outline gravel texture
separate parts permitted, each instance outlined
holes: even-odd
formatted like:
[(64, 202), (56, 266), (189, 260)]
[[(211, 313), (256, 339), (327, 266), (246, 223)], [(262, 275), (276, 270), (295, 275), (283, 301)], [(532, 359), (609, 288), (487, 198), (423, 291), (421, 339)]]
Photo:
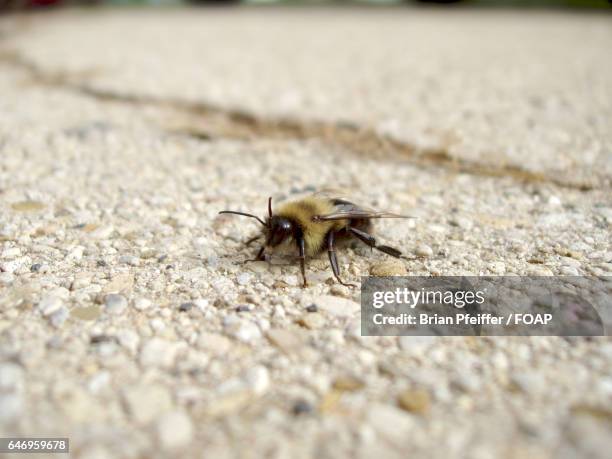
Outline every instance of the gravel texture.
[[(276, 202), (313, 190), (334, 187), (367, 205), (414, 215), (418, 219), (378, 223), (380, 240), (406, 252), (402, 264), (357, 245), (338, 254), (345, 282), (373, 273), (436, 275), (612, 275), (610, 173), (612, 77), (607, 43), (611, 37), (610, 17), (548, 13), (533, 14), (380, 10), (373, 17), (364, 12), (264, 10), (215, 11), (159, 12), (112, 11), (96, 14), (78, 11), (0, 20), (0, 54), (0, 435), (69, 436), (74, 458), (253, 457), (604, 457), (612, 446), (612, 342), (607, 338), (585, 339), (539, 338), (360, 337), (358, 292), (335, 284), (325, 256), (308, 263), (309, 288), (301, 289), (298, 267), (288, 260), (242, 264), (254, 254), (243, 243), (259, 229), (255, 221), (216, 213), (227, 208), (264, 214), (268, 195)], [(455, 158), (487, 163), (528, 163), (528, 169), (554, 175), (571, 169), (591, 184), (588, 189), (547, 180), (524, 181), (505, 173), (482, 175), (416, 163), (405, 157), (369, 155), (319, 139), (191, 135), (173, 128), (180, 122), (198, 123), (197, 114), (158, 101), (165, 98), (213, 104), (228, 112), (238, 107), (262, 116), (285, 116), (399, 129), (395, 134), (412, 145), (446, 149)], [(104, 98), (91, 87), (113, 92)], [(232, 132), (232, 116), (222, 132)]]

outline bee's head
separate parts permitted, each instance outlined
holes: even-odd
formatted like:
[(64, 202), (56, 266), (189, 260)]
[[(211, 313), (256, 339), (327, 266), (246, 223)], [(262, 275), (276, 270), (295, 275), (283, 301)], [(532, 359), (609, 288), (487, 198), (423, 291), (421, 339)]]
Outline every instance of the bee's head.
[(281, 244), (294, 234), (294, 225), (292, 221), (284, 217), (278, 216), (272, 216), (267, 220), (266, 239), (266, 246), (275, 247)]

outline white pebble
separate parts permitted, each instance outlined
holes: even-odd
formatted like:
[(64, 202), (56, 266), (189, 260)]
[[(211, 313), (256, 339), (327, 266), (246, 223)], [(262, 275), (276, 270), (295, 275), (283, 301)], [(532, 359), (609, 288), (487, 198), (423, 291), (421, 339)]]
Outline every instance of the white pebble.
[(144, 366), (150, 366), (168, 368), (174, 364), (178, 349), (176, 343), (166, 340), (158, 338), (152, 338), (144, 344), (140, 354), (140, 363)]
[(433, 256), (433, 252), (432, 248), (425, 244), (420, 244), (415, 248), (415, 252), (418, 256), (429, 257)]
[(15, 391), (20, 389), (23, 381), (23, 371), (21, 367), (17, 364), (10, 362), (7, 362), (0, 364), (0, 392)]
[(237, 280), (238, 284), (243, 285), (248, 285), (250, 282), (252, 276), (248, 273), (242, 273), (238, 275)]
[(90, 233), (90, 236), (95, 239), (106, 239), (110, 237), (114, 230), (115, 229), (111, 226), (101, 226)]
[(452, 218), (451, 223), (463, 229), (470, 230), (473, 226), (473, 222), (469, 219), (465, 217), (457, 217), (453, 219)]
[(481, 386), (481, 382), (479, 377), (474, 373), (463, 372), (458, 374), (454, 377), (453, 382), (458, 388), (466, 392), (475, 392), (479, 390)]
[(66, 259), (66, 260), (77, 261), (82, 259), (84, 251), (84, 247), (80, 246), (76, 246), (67, 254)]
[(119, 263), (126, 264), (136, 267), (140, 265), (140, 260), (138, 257), (130, 255), (124, 255), (119, 258)]
[(62, 300), (58, 297), (54, 295), (50, 295), (43, 298), (39, 304), (38, 307), (44, 316), (49, 316), (60, 309), (63, 305)]
[(545, 380), (541, 374), (530, 371), (526, 372), (521, 372), (512, 375), (511, 380), (514, 386), (526, 394), (537, 395), (543, 393), (546, 389), (547, 385)]
[(580, 274), (578, 270), (574, 267), (570, 266), (562, 266), (560, 269), (561, 274), (569, 276), (579, 276)]
[(506, 270), (506, 266), (504, 262), (498, 261), (499, 262), (495, 262), (489, 263), (488, 267), (490, 271), (496, 274), (504, 274)]
[(62, 306), (50, 316), (50, 322), (53, 326), (58, 328), (62, 326), (67, 319), (69, 318), (70, 314), (69, 310), (66, 307)]
[(297, 276), (295, 275), (287, 275), (283, 277), (284, 282), (291, 286), (298, 286), (299, 284), (299, 280)]
[(318, 306), (319, 310), (338, 317), (350, 317), (357, 313), (360, 309), (360, 305), (351, 300), (330, 295), (322, 295), (322, 296), (314, 298), (314, 303)]
[(241, 341), (247, 343), (257, 340), (261, 338), (261, 332), (259, 328), (253, 323), (249, 321), (241, 321), (236, 324), (231, 324), (228, 329), (229, 334)]
[(207, 333), (205, 332), (199, 335), (197, 342), (197, 345), (208, 353), (218, 354), (222, 354), (226, 352), (230, 349), (231, 345), (231, 341), (226, 337), (222, 335), (211, 333)]
[(139, 335), (133, 330), (126, 329), (118, 331), (116, 335), (118, 340), (119, 344), (127, 349), (134, 354), (137, 350), (140, 340)]
[(9, 248), (4, 250), (1, 255), (0, 257), (4, 259), (12, 259), (20, 256), (21, 254), (21, 249), (18, 247), (12, 247), (14, 248)]
[(88, 381), (87, 386), (90, 392), (94, 394), (98, 394), (105, 388), (109, 386), (110, 380), (110, 373), (107, 371), (100, 371), (92, 376)]
[(23, 407), (23, 401), (22, 397), (18, 394), (14, 393), (0, 393), (0, 423), (10, 422), (19, 419), (22, 413)]
[(106, 311), (112, 314), (120, 314), (124, 312), (127, 307), (128, 303), (127, 299), (123, 295), (117, 294), (108, 294), (105, 298), (105, 305)]
[(270, 384), (270, 378), (268, 370), (262, 366), (257, 366), (250, 369), (246, 374), (246, 381), (249, 387), (255, 395), (260, 395), (266, 392)]
[(0, 272), (0, 285), (8, 285), (15, 281), (15, 277), (12, 273), (6, 272)]
[(199, 299), (197, 299), (193, 300), (193, 302), (197, 307), (200, 311), (205, 312), (209, 307), (209, 302), (207, 299), (201, 298)]
[(193, 436), (193, 425), (191, 420), (185, 412), (177, 410), (166, 414), (157, 421), (156, 426), (156, 431), (159, 444), (163, 450), (176, 450), (187, 446), (191, 443)]
[(148, 383), (143, 383), (136, 386), (128, 386), (124, 393), (124, 398), (127, 409), (132, 418), (139, 424), (145, 424), (151, 422), (160, 415), (172, 408), (172, 399), (167, 389), (160, 385), (155, 385)]
[(152, 301), (146, 298), (140, 297), (142, 298), (137, 298), (134, 302), (134, 308), (138, 310), (145, 310), (149, 308), (152, 304)]
[(155, 318), (150, 321), (150, 325), (153, 330), (154, 331), (158, 333), (163, 331), (166, 327), (166, 326), (165, 322), (161, 319), (159, 318)]

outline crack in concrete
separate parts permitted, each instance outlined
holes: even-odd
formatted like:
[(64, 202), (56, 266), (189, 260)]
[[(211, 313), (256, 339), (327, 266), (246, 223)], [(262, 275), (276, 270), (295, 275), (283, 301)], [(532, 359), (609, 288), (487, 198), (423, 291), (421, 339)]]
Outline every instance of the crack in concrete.
[(487, 164), (454, 157), (445, 149), (430, 149), (420, 150), (411, 145), (380, 133), (369, 127), (363, 127), (353, 123), (339, 122), (307, 121), (287, 118), (272, 118), (260, 117), (242, 110), (226, 108), (203, 102), (192, 102), (178, 99), (119, 93), (89, 86), (82, 81), (98, 73), (97, 69), (74, 73), (45, 71), (16, 51), (6, 50), (0, 52), (0, 63), (23, 71), (33, 82), (76, 93), (102, 101), (141, 106), (152, 106), (189, 115), (192, 121), (176, 128), (167, 128), (168, 132), (181, 134), (208, 141), (214, 138), (301, 140), (318, 140), (330, 146), (344, 148), (361, 155), (401, 159), (415, 165), (431, 168), (441, 168), (453, 173), (462, 173), (485, 177), (508, 177), (522, 182), (551, 184), (559, 187), (587, 191), (599, 188), (607, 188), (606, 184), (601, 186), (531, 171), (511, 164)]

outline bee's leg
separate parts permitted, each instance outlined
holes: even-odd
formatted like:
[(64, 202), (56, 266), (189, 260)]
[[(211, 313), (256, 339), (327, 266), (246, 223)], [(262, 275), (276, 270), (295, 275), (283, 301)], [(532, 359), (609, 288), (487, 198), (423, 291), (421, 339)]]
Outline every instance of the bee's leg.
[(402, 254), (399, 250), (385, 245), (376, 245), (376, 239), (370, 234), (360, 230), (353, 227), (349, 227), (348, 229), (351, 234), (369, 246), (389, 255), (398, 258), (400, 258)]
[(262, 234), (259, 234), (255, 236), (246, 241), (245, 244), (247, 247), (250, 246), (251, 243), (258, 239), (262, 237)]
[(259, 261), (265, 261), (264, 250), (265, 250), (265, 246), (262, 246), (259, 251), (257, 255), (254, 259), (248, 259), (243, 261), (242, 263), (245, 263)]
[(356, 287), (356, 284), (345, 283), (340, 279), (339, 275), (340, 273), (336, 254), (334, 246), (334, 231), (329, 231), (327, 236), (328, 252), (330, 263), (335, 277), (338, 282), (342, 285), (352, 287)]
[(306, 277), (305, 268), (305, 241), (303, 237), (299, 236), (297, 239), (299, 255), (301, 271), (303, 279), (303, 287), (306, 287), (308, 285)]

